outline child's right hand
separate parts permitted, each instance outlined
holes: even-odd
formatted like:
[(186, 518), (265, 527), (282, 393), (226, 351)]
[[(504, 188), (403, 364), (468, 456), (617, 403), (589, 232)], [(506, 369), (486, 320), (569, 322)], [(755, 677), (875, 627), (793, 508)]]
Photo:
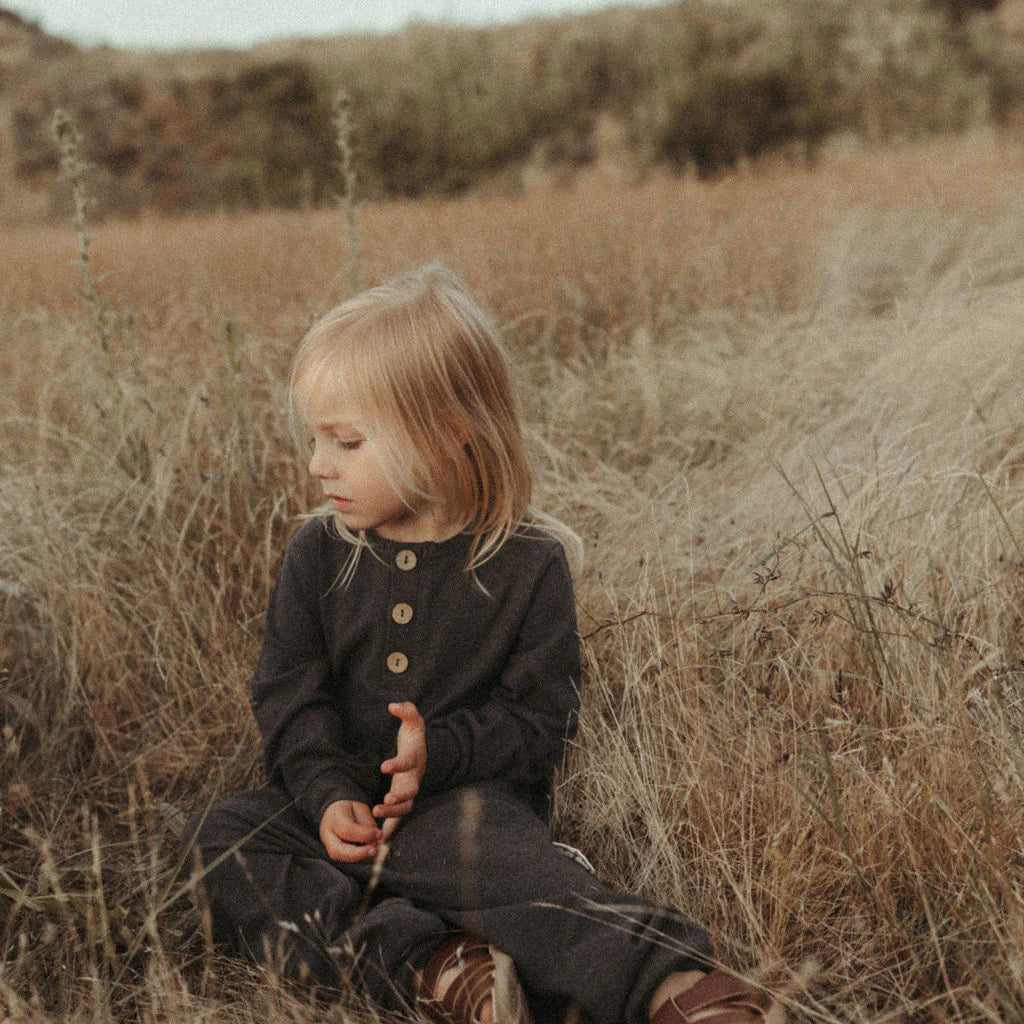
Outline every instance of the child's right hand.
[(319, 829), (319, 836), (329, 857), (333, 860), (349, 863), (355, 863), (372, 859), (376, 856), (377, 848), (383, 837), (368, 805), (357, 801), (341, 800), (329, 805), (322, 817)]

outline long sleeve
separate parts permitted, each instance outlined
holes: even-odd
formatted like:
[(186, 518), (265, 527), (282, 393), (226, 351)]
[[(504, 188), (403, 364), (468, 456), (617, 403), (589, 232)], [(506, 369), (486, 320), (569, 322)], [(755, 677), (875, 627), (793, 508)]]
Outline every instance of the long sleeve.
[(296, 798), (305, 815), (316, 828), (326, 807), (336, 800), (348, 799), (369, 803), (379, 786), (379, 763), (346, 749), (343, 740), (345, 733), (331, 688), (331, 666), (319, 609), (319, 597), (331, 584), (323, 580), (316, 548), (319, 536), (314, 530), (299, 531), (287, 548), (284, 563), (270, 599), (263, 646), (251, 684), (254, 713), (263, 738), (264, 763), (269, 780)]
[(330, 801), (350, 798), (373, 806), (382, 800), (392, 781), (379, 767), (394, 752), (398, 722), (387, 710), (390, 701), (413, 701), (426, 721), (427, 767), (421, 790), (424, 795), (475, 782), (494, 781), (512, 786), (540, 806), (567, 740), (575, 731), (580, 670), (573, 595), (565, 554), (556, 540), (538, 531), (515, 535), (473, 575), (465, 570), (472, 538), (462, 534), (441, 543), (405, 543), (375, 538), (344, 583), (337, 582), (353, 549), (323, 521), (305, 525), (291, 540), (270, 602), (263, 646), (252, 684), (255, 713), (263, 738), (268, 779), (295, 797), (314, 826)]
[(426, 716), (427, 767), (420, 791), (427, 794), (478, 781), (497, 780), (534, 789), (547, 783), (553, 769), (563, 755), (567, 740), (575, 734), (579, 707), (580, 658), (572, 586), (564, 554), (559, 546), (536, 582), (518, 632), (486, 702), (478, 707), (461, 707), (434, 717)]

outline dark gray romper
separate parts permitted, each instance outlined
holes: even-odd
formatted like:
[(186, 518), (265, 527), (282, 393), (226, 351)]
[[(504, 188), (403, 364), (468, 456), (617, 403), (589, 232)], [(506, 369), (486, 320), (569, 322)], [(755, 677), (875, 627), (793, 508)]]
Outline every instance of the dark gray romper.
[[(453, 927), (473, 930), (511, 956), (528, 994), (578, 1000), (597, 1024), (644, 1021), (650, 996), (667, 973), (699, 967), (713, 955), (707, 933), (676, 911), (610, 891), (550, 843), (546, 803), (551, 774), (576, 726), (580, 664), (571, 583), (561, 544), (541, 532), (514, 537), (472, 576), (464, 572), (470, 541), (463, 535), (442, 543), (402, 544), (374, 537), (347, 586), (336, 585), (350, 550), (328, 524), (316, 519), (293, 536), (269, 604), (265, 638), (252, 684), (254, 711), (262, 733), (270, 789), (240, 794), (193, 816), (187, 832), (208, 866), (234, 847), (242, 856), (225, 855), (204, 878), (216, 938), (259, 956), (282, 955), (288, 973), (329, 989), (344, 985), (357, 953), (357, 974), (371, 997), (388, 1009), (403, 1006), (414, 973)], [(336, 799), (379, 804), (391, 783), (379, 765), (394, 752), (398, 721), (386, 711), (389, 701), (413, 700), (426, 721), (427, 768), (413, 811), (398, 828), (374, 889), (367, 895), (372, 865), (330, 862), (317, 835), (321, 814)]]

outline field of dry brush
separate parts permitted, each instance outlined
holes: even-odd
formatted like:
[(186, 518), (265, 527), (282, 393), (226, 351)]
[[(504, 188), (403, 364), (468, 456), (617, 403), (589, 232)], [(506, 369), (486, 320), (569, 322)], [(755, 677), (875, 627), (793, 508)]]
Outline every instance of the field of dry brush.
[[(761, 976), (803, 1022), (1012, 1021), (1024, 1016), (1024, 348), (1024, 148), (988, 138), (825, 159), (815, 171), (768, 165), (711, 182), (658, 178), (627, 188), (609, 176), (523, 196), (370, 204), (358, 214), (365, 283), (438, 256), (460, 271), (500, 321), (520, 371), (542, 506), (573, 524), (587, 544), (578, 597), (585, 658), (585, 716), (557, 789), (557, 834), (587, 851), (605, 881), (681, 907), (711, 925), (723, 961)], [(287, 537), (312, 498), (282, 418), (284, 370), (307, 323), (346, 295), (350, 257), (341, 213), (326, 210), (108, 224), (95, 230), (89, 270), (99, 279), (98, 301), (84, 300), (74, 229), (24, 226), (5, 231), (0, 310), (0, 1021), (367, 1021), (359, 1002), (326, 1009), (207, 949), (200, 919), (174, 872), (181, 814), (260, 778), (247, 692), (267, 596)]]

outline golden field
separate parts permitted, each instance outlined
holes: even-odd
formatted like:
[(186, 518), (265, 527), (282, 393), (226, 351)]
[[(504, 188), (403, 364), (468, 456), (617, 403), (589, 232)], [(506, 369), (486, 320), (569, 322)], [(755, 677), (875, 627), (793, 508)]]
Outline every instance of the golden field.
[[(372, 204), (358, 211), (365, 284), (438, 256), (461, 273), (499, 320), (519, 368), (542, 505), (578, 529), (588, 549), (577, 592), (586, 666), (582, 731), (559, 778), (557, 836), (586, 850), (605, 881), (681, 907), (713, 928), (722, 960), (769, 983), (795, 1021), (1015, 1021), (1024, 1016), (1024, 429), (1024, 147), (988, 136), (824, 157), (814, 170), (765, 163), (710, 182), (656, 176), (636, 185), (595, 169), (567, 189), (539, 188), (522, 195)], [(372, 1016), (359, 1002), (326, 1008), (206, 949), (201, 920), (174, 871), (180, 815), (260, 778), (247, 692), (267, 596), (287, 537), (312, 498), (281, 414), (288, 356), (310, 320), (347, 295), (350, 255), (339, 210), (111, 222), (95, 230), (89, 271), (99, 277), (99, 303), (85, 301), (74, 228), (8, 227), (0, 292), (0, 716), (0, 1021), (360, 1021)]]

